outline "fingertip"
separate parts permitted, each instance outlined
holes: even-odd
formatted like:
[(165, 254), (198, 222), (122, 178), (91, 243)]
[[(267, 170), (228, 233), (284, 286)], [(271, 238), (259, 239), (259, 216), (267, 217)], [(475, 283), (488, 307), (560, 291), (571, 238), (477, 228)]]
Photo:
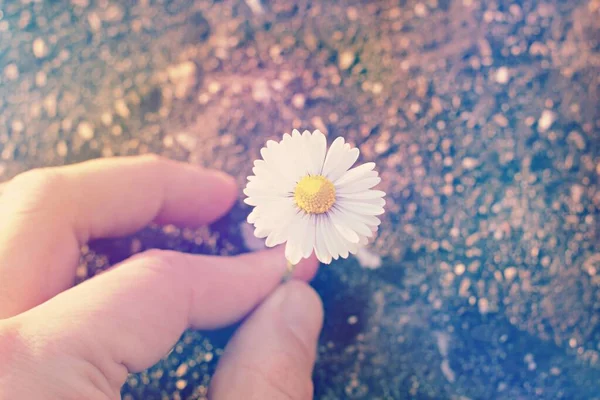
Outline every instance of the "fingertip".
[(283, 317), (287, 324), (295, 333), (298, 338), (303, 341), (308, 348), (314, 348), (322, 327), (324, 315), (323, 303), (319, 295), (311, 286), (304, 282), (298, 281), (289, 281), (278, 290), (283, 291), (284, 299), (281, 306)]
[(219, 194), (219, 198), (215, 206), (217, 209), (216, 214), (220, 217), (227, 213), (233, 206), (237, 200), (239, 192), (236, 180), (230, 175), (224, 172), (217, 170), (208, 170), (215, 182), (214, 185)]
[(223, 188), (224, 197), (228, 199), (232, 205), (235, 200), (237, 199), (238, 195), (238, 185), (234, 177), (222, 171), (218, 170), (211, 170), (216, 179), (220, 181)]
[[(285, 257), (285, 245), (278, 245), (278, 246), (268, 249), (244, 254), (238, 257), (254, 263), (260, 263), (264, 265), (270, 266), (283, 275), (288, 267), (286, 258)], [(312, 280), (318, 271), (319, 262), (316, 256), (313, 253), (309, 258), (303, 259), (294, 267), (294, 271), (292, 275), (292, 279), (308, 282)]]
[(282, 275), (285, 271), (286, 263), (283, 246), (278, 246), (276, 247), (242, 254), (235, 257), (241, 262), (250, 264), (263, 266), (269, 269), (271, 269)]
[(317, 353), (318, 341), (323, 323), (323, 305), (317, 293), (305, 282), (293, 280), (283, 284), (256, 309), (242, 325), (228, 344), (209, 389), (214, 398), (292, 398), (305, 399), (312, 398), (313, 388), (311, 378)]
[(203, 187), (202, 188), (206, 195), (209, 195), (216, 200), (213, 203), (217, 210), (222, 210), (221, 213), (222, 214), (229, 210), (233, 205), (237, 199), (238, 195), (238, 188), (236, 180), (230, 175), (220, 170), (212, 169), (208, 169), (198, 166), (192, 166), (197, 170), (196, 184), (201, 183)]
[(184, 165), (185, 174), (181, 173), (172, 176), (167, 185), (166, 189), (170, 194), (154, 222), (160, 224), (168, 223), (183, 226), (195, 227), (216, 221), (223, 216), (231, 209), (238, 197), (238, 190), (235, 178), (219, 170), (208, 169), (193, 165)]
[(317, 258), (313, 253), (309, 258), (303, 259), (297, 264), (294, 270), (292, 277), (302, 281), (309, 282), (313, 279), (317, 272), (320, 264)]

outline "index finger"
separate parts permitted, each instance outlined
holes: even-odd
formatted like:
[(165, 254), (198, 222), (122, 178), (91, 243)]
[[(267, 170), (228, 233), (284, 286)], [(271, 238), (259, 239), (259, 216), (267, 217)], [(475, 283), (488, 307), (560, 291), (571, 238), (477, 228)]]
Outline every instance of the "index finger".
[(233, 179), (222, 172), (204, 169), (154, 156), (141, 156), (92, 160), (79, 164), (30, 171), (17, 177), (4, 186), (0, 202), (0, 220), (4, 226), (0, 233), (0, 319), (14, 315), (45, 301), (72, 285), (81, 245), (94, 238), (119, 236), (134, 232), (153, 222), (195, 226), (213, 221), (221, 216), (231, 207), (236, 197), (236, 187)]
[[(62, 293), (49, 301), (12, 319), (24, 329), (22, 333), (40, 346), (47, 339), (52, 348), (64, 346), (102, 371), (118, 387), (124, 383), (125, 375), (118, 377), (124, 365), (130, 372), (145, 370), (163, 357), (187, 328), (212, 329), (232, 324), (245, 316), (279, 285), (286, 270), (286, 262), (282, 247), (231, 257), (204, 256), (157, 250), (150, 250), (125, 261), (120, 267), (112, 269)], [(316, 257), (300, 261), (294, 273), (294, 278), (307, 281), (314, 276), (317, 266)]]

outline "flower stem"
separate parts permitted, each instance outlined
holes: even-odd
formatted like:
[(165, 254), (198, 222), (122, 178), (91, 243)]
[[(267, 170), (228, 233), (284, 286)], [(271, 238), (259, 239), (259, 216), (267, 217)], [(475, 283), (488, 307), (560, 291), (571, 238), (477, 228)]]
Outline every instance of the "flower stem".
[(286, 260), (287, 264), (287, 267), (286, 272), (283, 278), (283, 281), (284, 283), (290, 280), (293, 274), (296, 265), (292, 264), (289, 260)]

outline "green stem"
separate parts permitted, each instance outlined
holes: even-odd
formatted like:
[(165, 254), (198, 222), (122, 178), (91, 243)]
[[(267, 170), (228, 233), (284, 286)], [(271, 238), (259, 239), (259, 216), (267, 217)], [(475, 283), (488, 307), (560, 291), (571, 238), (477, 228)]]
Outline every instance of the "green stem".
[(293, 274), (296, 265), (292, 264), (289, 260), (286, 260), (287, 264), (287, 267), (286, 272), (283, 278), (283, 281), (284, 283), (290, 280)]

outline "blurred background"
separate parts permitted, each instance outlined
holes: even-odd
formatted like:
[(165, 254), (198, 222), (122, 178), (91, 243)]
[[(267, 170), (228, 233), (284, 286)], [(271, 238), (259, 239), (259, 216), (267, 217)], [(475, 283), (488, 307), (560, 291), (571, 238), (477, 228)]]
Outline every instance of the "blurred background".
[[(383, 179), (379, 187), (388, 193), (382, 227), (376, 241), (357, 256), (321, 268), (313, 284), (325, 301), (326, 315), (314, 377), (317, 399), (600, 399), (600, 0), (495, 1), (477, 0), (200, 0), (196, 1), (20, 0), (0, 3), (0, 182), (34, 167), (68, 164), (94, 158), (155, 152), (170, 158), (222, 169), (237, 177), (241, 188), (263, 143), (293, 129), (319, 129), (330, 137), (342, 136), (361, 149), (361, 161), (375, 161)], [(98, 241), (85, 248), (78, 274), (80, 281), (137, 252), (154, 247), (209, 254), (235, 254), (260, 248), (244, 221), (249, 209), (240, 202), (228, 216), (209, 227), (193, 231), (154, 226), (122, 240)], [(169, 355), (152, 369), (130, 377), (122, 393), (124, 399), (202, 399), (223, 348), (235, 327), (216, 332), (187, 331)]]

